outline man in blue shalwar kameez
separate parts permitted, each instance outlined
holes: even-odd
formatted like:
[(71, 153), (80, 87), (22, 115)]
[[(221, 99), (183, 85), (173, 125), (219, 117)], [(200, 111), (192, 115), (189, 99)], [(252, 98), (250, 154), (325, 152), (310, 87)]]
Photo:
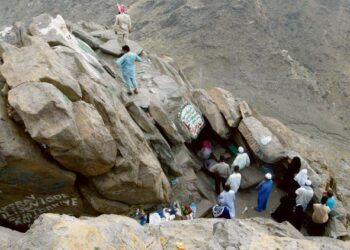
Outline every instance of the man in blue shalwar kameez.
[(116, 63), (121, 70), (123, 77), (124, 83), (127, 90), (128, 95), (132, 95), (132, 91), (133, 89), (135, 94), (138, 94), (137, 87), (137, 83), (135, 69), (135, 61), (143, 62), (142, 61), (142, 60), (136, 53), (130, 52), (130, 47), (126, 45), (122, 47), (124, 54), (124, 55), (116, 61)]
[(257, 188), (258, 192), (258, 194), (257, 207), (254, 209), (259, 212), (266, 210), (267, 203), (273, 187), (272, 176), (269, 172), (265, 176), (265, 180), (260, 183)]

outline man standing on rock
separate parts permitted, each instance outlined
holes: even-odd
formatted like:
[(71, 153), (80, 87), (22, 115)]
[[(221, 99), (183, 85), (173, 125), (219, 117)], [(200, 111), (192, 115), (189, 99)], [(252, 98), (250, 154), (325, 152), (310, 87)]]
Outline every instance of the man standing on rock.
[(258, 194), (257, 207), (254, 209), (258, 212), (261, 212), (265, 210), (266, 210), (268, 200), (273, 188), (272, 175), (269, 173), (268, 172), (265, 176), (265, 180), (264, 180), (257, 186)]
[(119, 5), (118, 3), (117, 7), (118, 11), (118, 15), (116, 17), (114, 28), (118, 38), (118, 42), (120, 46), (128, 45), (127, 44), (129, 36), (129, 33), (131, 33), (131, 27), (132, 29), (131, 23), (131, 19), (129, 15), (125, 13), (128, 11), (124, 5)]
[(135, 69), (135, 61), (143, 62), (142, 61), (142, 60), (136, 53), (132, 52), (130, 52), (130, 49), (128, 45), (126, 45), (122, 47), (122, 48), (124, 55), (117, 60), (116, 59), (116, 63), (121, 70), (123, 77), (124, 83), (127, 90), (128, 95), (132, 95), (132, 89), (136, 95), (137, 93), (138, 95), (137, 87), (137, 83)]

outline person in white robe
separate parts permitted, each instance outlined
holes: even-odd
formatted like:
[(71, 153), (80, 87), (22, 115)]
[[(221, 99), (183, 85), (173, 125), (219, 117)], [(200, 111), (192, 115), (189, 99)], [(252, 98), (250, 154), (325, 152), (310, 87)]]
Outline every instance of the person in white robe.
[(249, 155), (245, 152), (243, 147), (239, 147), (238, 149), (239, 153), (238, 154), (234, 160), (231, 166), (233, 169), (235, 165), (236, 166), (239, 166), (240, 170), (244, 169), (244, 168), (249, 166), (250, 164), (250, 160)]

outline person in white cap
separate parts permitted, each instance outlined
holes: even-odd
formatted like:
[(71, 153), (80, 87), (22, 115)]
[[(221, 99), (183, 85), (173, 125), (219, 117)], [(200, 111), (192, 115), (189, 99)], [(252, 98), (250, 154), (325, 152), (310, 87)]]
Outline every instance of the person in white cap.
[(249, 166), (250, 164), (250, 160), (249, 156), (245, 151), (244, 153), (244, 148), (240, 146), (238, 149), (239, 152), (233, 162), (231, 166), (232, 170), (234, 167), (235, 166), (239, 166), (240, 170), (242, 170), (244, 168)]
[(297, 189), (295, 192), (297, 196), (296, 197), (296, 206), (302, 206), (303, 210), (304, 211), (305, 211), (309, 203), (313, 197), (314, 196), (314, 192), (311, 186), (312, 182), (310, 180), (306, 180), (305, 185)]
[(305, 186), (305, 184), (308, 179), (308, 173), (307, 169), (304, 169), (300, 170), (298, 174), (294, 177), (294, 180), (298, 183), (300, 187)]
[(265, 174), (265, 180), (264, 180), (259, 184), (257, 188), (258, 192), (257, 207), (254, 209), (258, 212), (261, 212), (265, 210), (266, 210), (268, 200), (273, 188), (272, 176), (270, 173), (266, 173), (268, 174)]

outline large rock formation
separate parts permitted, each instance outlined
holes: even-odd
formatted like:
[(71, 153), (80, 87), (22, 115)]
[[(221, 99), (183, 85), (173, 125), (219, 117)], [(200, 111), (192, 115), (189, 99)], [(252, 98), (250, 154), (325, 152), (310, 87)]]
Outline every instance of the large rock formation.
[[(105, 27), (91, 23), (70, 24), (71, 34), (61, 16), (54, 18), (45, 14), (33, 19), (27, 31), (23, 25), (14, 44), (0, 43), (0, 80), (2, 92), (0, 107), (0, 189), (2, 198), (0, 202), (0, 216), (2, 225), (27, 227), (41, 214), (47, 212), (68, 213), (73, 215), (108, 213), (128, 213), (133, 206), (150, 207), (176, 200), (183, 202), (195, 201), (202, 210), (199, 214), (205, 214), (215, 198), (213, 183), (201, 169), (202, 165), (196, 155), (196, 146), (203, 138), (214, 137), (225, 144), (243, 145), (247, 149), (256, 165), (247, 172), (262, 173), (260, 166), (265, 163), (273, 164), (289, 156), (300, 155), (304, 168), (308, 168), (315, 188), (315, 198), (319, 199), (326, 188), (331, 187), (336, 191), (337, 205), (335, 211), (337, 216), (331, 221), (328, 234), (337, 237), (346, 236), (349, 214), (346, 200), (350, 193), (344, 177), (331, 171), (331, 161), (323, 161), (327, 158), (317, 153), (314, 147), (293, 134), (278, 122), (261, 117), (250, 110), (247, 104), (223, 89), (194, 89), (181, 72), (177, 71), (174, 62), (169, 58), (142, 53), (144, 60), (137, 65), (137, 79), (139, 83), (139, 94), (129, 97), (125, 95), (119, 72), (115, 67), (116, 53), (106, 50), (105, 45), (115, 44), (115, 34)], [(232, 241), (240, 242), (233, 233), (238, 224), (245, 228), (242, 244), (253, 247), (256, 241), (274, 240), (280, 248), (294, 241), (301, 247), (321, 248), (323, 243), (306, 240), (300, 235), (268, 221), (253, 220), (241, 222), (186, 222), (162, 225), (169, 232), (179, 234), (179, 239), (191, 248), (197, 245), (185, 240), (187, 236), (177, 230), (182, 226), (201, 235), (193, 225), (206, 230), (212, 249), (236, 247)], [(41, 219), (53, 226), (57, 221), (77, 223), (75, 228), (87, 225), (87, 229), (78, 232), (100, 237), (99, 226), (88, 220), (79, 221), (73, 218), (50, 215)], [(292, 239), (281, 239), (266, 235), (266, 224), (276, 229), (278, 233)], [(149, 228), (147, 234), (168, 234), (161, 228)], [(97, 237), (97, 247), (115, 246)], [(160, 243), (152, 239), (146, 248), (157, 249)], [(254, 237), (247, 234), (253, 226), (261, 230)], [(107, 217), (116, 222), (132, 223), (126, 219), (118, 217)], [(133, 42), (129, 43), (139, 53), (144, 50)], [(142, 233), (142, 229), (133, 222), (132, 230)], [(101, 228), (108, 225), (107, 219), (102, 219)], [(28, 237), (35, 237), (35, 225)], [(203, 249), (201, 239), (196, 247)], [(67, 240), (64, 244), (78, 244)], [(258, 182), (260, 177), (254, 177), (254, 183)], [(139, 246), (147, 245), (142, 239)], [(51, 242), (41, 243), (49, 247)], [(115, 231), (122, 230), (116, 225)], [(171, 230), (168, 225), (176, 225)], [(253, 184), (248, 181), (246, 187)]]
[(69, 250), (78, 249), (146, 249), (152, 250), (171, 249), (199, 249), (203, 250), (240, 249), (260, 249), (319, 250), (323, 249), (334, 250), (349, 249), (350, 244), (332, 239), (313, 238), (305, 237), (288, 223), (279, 224), (270, 220), (262, 219), (231, 220), (203, 219), (188, 221), (181, 221), (164, 223), (159, 226), (147, 226), (143, 227), (133, 220), (125, 217), (113, 215), (104, 215), (97, 218), (84, 217), (80, 219), (64, 215), (46, 214), (40, 217), (33, 225), (29, 231), (24, 234), (9, 230), (4, 228), (0, 228), (0, 248), (5, 249), (12, 249), (16, 250), (27, 249), (65, 249)]

